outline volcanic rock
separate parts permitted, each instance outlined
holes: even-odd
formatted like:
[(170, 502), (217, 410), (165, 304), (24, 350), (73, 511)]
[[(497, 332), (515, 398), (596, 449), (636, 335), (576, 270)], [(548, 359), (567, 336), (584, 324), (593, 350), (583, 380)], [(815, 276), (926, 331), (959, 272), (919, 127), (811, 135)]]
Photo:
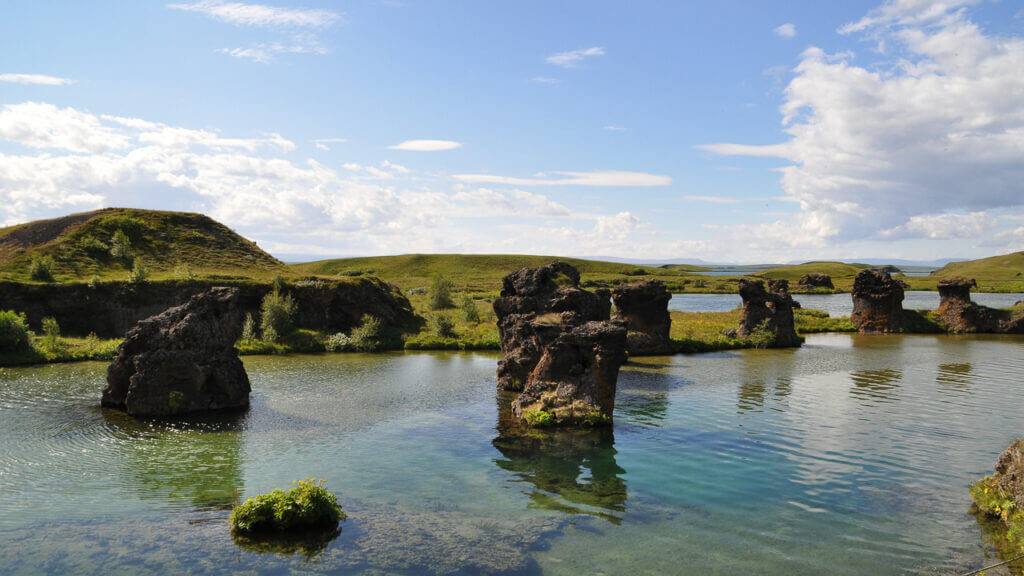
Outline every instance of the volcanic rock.
[(802, 275), (796, 287), (801, 290), (811, 290), (823, 288), (831, 289), (835, 288), (830, 275), (822, 273), (810, 273)]
[(234, 344), (240, 335), (242, 326), (242, 312), (236, 288), (214, 288), (190, 298), (187, 303), (142, 321), (129, 331), (108, 371), (107, 382), (101, 401), (103, 406), (121, 409), (134, 416), (145, 417), (163, 417), (248, 406), (250, 383)]
[(856, 275), (852, 291), (853, 309), (851, 320), (861, 333), (883, 333), (898, 332), (902, 330), (904, 314), (902, 304), (904, 297), (903, 284), (890, 276), (889, 272), (881, 269), (864, 269)]
[(617, 310), (615, 318), (623, 322), (627, 329), (627, 348), (630, 355), (661, 355), (673, 353), (673, 347), (670, 337), (671, 317), (667, 308), (672, 295), (661, 281), (655, 280), (643, 280), (629, 284), (616, 287), (611, 294)]
[(769, 289), (765, 289), (765, 281), (743, 278), (739, 282), (739, 290), (743, 303), (743, 310), (737, 335), (747, 339), (757, 331), (764, 330), (771, 334), (771, 342), (766, 344), (771, 347), (799, 347), (804, 340), (796, 333), (793, 314), (794, 302), (788, 291), (788, 281), (783, 279), (769, 280)]

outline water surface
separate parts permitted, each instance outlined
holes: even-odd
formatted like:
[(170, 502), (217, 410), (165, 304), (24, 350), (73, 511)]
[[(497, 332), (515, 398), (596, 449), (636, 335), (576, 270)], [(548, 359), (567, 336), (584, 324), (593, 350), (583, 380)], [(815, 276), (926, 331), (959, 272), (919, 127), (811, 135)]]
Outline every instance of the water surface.
[[(246, 357), (254, 392), (250, 411), (188, 423), (142, 423), (97, 406), (106, 366), (93, 363), (0, 370), (0, 572), (7, 574), (284, 574), (288, 573), (503, 574), (874, 574), (941, 573), (982, 564), (990, 550), (970, 509), (966, 484), (989, 471), (998, 452), (1020, 431), (1024, 404), (1008, 401), (1022, 384), (1024, 340), (1018, 337), (866, 336), (813, 334), (800, 350), (750, 351), (636, 360), (621, 374), (614, 429), (593, 432), (510, 434), (498, 417), (501, 400), (494, 392), (495, 353), (453, 353)], [(306, 477), (325, 478), (350, 516), (337, 537), (270, 548), (232, 540), (225, 522), (232, 502)]]
[[(728, 311), (742, 305), (742, 300), (738, 294), (674, 294), (669, 304), (670, 310), (693, 312), (717, 312)], [(827, 311), (832, 317), (849, 316), (852, 312), (852, 299), (849, 293), (837, 294), (796, 294), (793, 298), (804, 307)], [(940, 301), (938, 293), (933, 291), (906, 291), (903, 303), (904, 309), (921, 310), (933, 310), (938, 308)], [(1009, 307), (1024, 299), (1024, 293), (973, 293), (970, 298), (978, 304), (995, 308), (1004, 308)]]

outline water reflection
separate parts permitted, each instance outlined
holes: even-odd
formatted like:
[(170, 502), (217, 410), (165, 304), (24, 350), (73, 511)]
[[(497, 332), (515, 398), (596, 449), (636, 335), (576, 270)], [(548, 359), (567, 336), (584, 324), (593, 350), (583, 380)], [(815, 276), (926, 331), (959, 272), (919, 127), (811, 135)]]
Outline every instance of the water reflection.
[[(781, 351), (769, 353), (762, 351), (747, 351), (742, 354), (743, 364), (738, 391), (737, 406), (737, 413), (756, 412), (763, 412), (770, 395), (776, 401), (784, 401), (792, 393), (792, 374), (796, 357), (794, 351)], [(780, 408), (771, 408), (778, 410), (785, 411)]]
[(870, 403), (875, 401), (880, 402), (889, 402), (895, 400), (895, 393), (902, 378), (902, 371), (894, 369), (880, 369), (876, 370), (860, 370), (851, 372), (850, 376), (853, 386), (850, 393), (855, 398)]
[(297, 553), (310, 560), (319, 555), (341, 534), (340, 530), (326, 531), (312, 531), (295, 534), (273, 534), (245, 535), (233, 532), (232, 537), (235, 544), (242, 549), (260, 554), (276, 554), (288, 556), (292, 556)]
[[(976, 507), (972, 505), (971, 512), (976, 518), (985, 544), (992, 549), (994, 557), (990, 557), (990, 552), (986, 550), (983, 566), (984, 565), (1011, 560), (1020, 556), (1021, 552), (1020, 547), (1008, 537), (1008, 530), (1004, 522), (1000, 519), (989, 516), (979, 511)], [(1024, 559), (1017, 559), (1002, 567), (1005, 572), (990, 572), (994, 573), (1005, 573), (1014, 576), (1024, 576)], [(979, 567), (975, 561), (969, 568), (975, 569)]]
[(964, 362), (962, 363), (951, 363), (943, 364), (938, 367), (938, 373), (936, 379), (938, 385), (959, 389), (966, 389), (969, 387), (972, 368), (970, 363)]
[(186, 500), (200, 508), (225, 508), (231, 506), (243, 491), (243, 480), (241, 451), (244, 431), (249, 414), (246, 410), (199, 416), (186, 421), (182, 420), (153, 421), (139, 420), (117, 410), (102, 409), (103, 419), (114, 442), (131, 448), (117, 451), (118, 462), (124, 469), (120, 477), (132, 480), (131, 485), (143, 498)]
[(530, 507), (558, 511), (570, 514), (584, 514), (602, 518), (619, 525), (626, 509), (627, 491), (626, 483), (621, 477), (626, 471), (617, 464), (613, 430), (611, 426), (592, 428), (539, 430), (520, 427), (508, 422), (499, 422), (499, 436), (491, 442), (504, 458), (494, 460), (497, 466), (514, 474), (521, 481), (532, 484), (533, 488), (529, 493)]
[(665, 364), (641, 363), (631, 360), (627, 368), (621, 371), (616, 399), (615, 416), (618, 421), (653, 427), (660, 427), (666, 418), (669, 404), (669, 392), (689, 383), (685, 379), (667, 372)]

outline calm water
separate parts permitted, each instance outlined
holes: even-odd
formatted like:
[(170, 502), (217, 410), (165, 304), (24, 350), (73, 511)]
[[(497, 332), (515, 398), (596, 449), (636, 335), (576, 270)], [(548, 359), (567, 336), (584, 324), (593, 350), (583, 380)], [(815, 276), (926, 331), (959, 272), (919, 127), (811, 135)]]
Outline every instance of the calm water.
[[(254, 388), (252, 409), (241, 415), (185, 425), (143, 424), (97, 406), (106, 367), (99, 363), (0, 370), (0, 574), (287, 574), (291, 573), (506, 574), (944, 574), (986, 563), (985, 533), (969, 511), (967, 483), (989, 471), (998, 452), (1021, 431), (1024, 403), (1012, 402), (1024, 380), (1024, 339), (1017, 337), (860, 336), (812, 334), (802, 350), (742, 352), (643, 359), (622, 372), (613, 431), (502, 437), (494, 386), (495, 354), (457, 353), (245, 358)], [(226, 524), (230, 502), (309, 476), (327, 479), (349, 516), (337, 538), (265, 548), (231, 540)]]
[[(669, 305), (669, 309), (690, 312), (715, 312), (731, 310), (743, 304), (739, 294), (674, 294)], [(849, 293), (839, 294), (798, 294), (793, 296), (803, 307), (827, 311), (832, 317), (849, 316), (852, 312), (852, 299)], [(937, 291), (906, 291), (903, 303), (905, 309), (920, 309), (933, 310), (938, 308), (940, 301)], [(979, 304), (996, 308), (1010, 307), (1024, 298), (1023, 293), (976, 293), (971, 295), (972, 300)]]

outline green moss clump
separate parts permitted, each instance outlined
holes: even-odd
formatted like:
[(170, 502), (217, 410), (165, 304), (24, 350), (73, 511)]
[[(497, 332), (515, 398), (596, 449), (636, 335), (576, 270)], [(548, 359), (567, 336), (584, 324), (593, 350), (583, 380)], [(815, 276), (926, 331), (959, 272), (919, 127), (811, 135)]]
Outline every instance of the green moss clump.
[(232, 530), (243, 533), (264, 532), (276, 532), (317, 529), (335, 529), (340, 521), (346, 518), (334, 494), (326, 490), (323, 480), (307, 479), (295, 482), (296, 486), (288, 491), (278, 489), (266, 494), (250, 498), (233, 510), (229, 520)]
[(556, 423), (554, 416), (549, 412), (542, 410), (535, 410), (523, 414), (524, 421), (531, 427), (545, 427), (553, 425)]

